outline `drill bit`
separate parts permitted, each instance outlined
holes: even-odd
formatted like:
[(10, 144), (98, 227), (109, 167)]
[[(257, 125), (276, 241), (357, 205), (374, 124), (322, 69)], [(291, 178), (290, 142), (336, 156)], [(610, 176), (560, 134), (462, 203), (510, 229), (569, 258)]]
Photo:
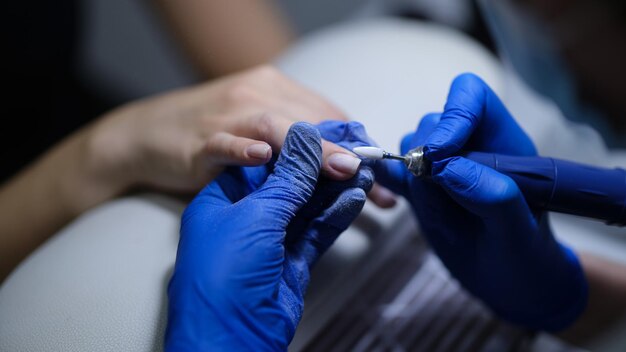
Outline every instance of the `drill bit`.
[(406, 160), (406, 156), (399, 155), (387, 152), (382, 149), (377, 147), (368, 146), (366, 147), (357, 147), (353, 148), (353, 152), (360, 156), (374, 160), (389, 159), (404, 161)]
[(402, 161), (409, 171), (414, 175), (420, 177), (428, 177), (430, 174), (430, 163), (424, 159), (423, 148), (420, 146), (411, 150), (406, 155), (401, 155), (390, 153), (378, 147), (367, 146), (365, 147), (357, 147), (353, 148), (353, 152), (360, 156), (371, 159), (376, 160), (389, 159)]

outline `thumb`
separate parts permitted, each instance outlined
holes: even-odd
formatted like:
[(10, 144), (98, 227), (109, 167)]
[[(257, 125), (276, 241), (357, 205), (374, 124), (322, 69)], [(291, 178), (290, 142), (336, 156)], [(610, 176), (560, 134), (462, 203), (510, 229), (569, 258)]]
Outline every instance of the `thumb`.
[(536, 228), (537, 224), (518, 186), (511, 178), (483, 165), (461, 157), (454, 157), (433, 163), (433, 180), (444, 188), (447, 193), (460, 205), (467, 210), (483, 219), (483, 223), (488, 231), (493, 234), (508, 233), (510, 229), (516, 229), (515, 233), (532, 233)]
[(265, 183), (256, 191), (250, 195), (252, 200), (263, 200), (262, 207), (273, 215), (285, 225), (293, 218), (298, 210), (311, 198), (317, 182), (321, 166), (322, 149), (320, 133), (312, 124), (300, 122), (292, 125), (288, 132), (280, 154), (272, 172)]

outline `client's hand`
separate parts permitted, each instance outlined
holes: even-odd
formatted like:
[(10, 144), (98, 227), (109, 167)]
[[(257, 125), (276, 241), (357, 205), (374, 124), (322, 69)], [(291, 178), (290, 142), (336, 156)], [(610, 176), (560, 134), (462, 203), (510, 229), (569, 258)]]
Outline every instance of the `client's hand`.
[(518, 187), (512, 179), (487, 167), (456, 155), (462, 150), (491, 152), (514, 155), (535, 155), (536, 151), (530, 139), (517, 124), (494, 92), (478, 77), (467, 74), (457, 78), (452, 85), (443, 114), (428, 115), (422, 121), (416, 133), (408, 136), (402, 142), (402, 154), (419, 145), (424, 146), (425, 156), (433, 162), (432, 181), (418, 179), (412, 175), (398, 162), (378, 163), (376, 173), (378, 181), (404, 195), (411, 203), (425, 235), (435, 251), (452, 274), (472, 293), (481, 299), (502, 318), (534, 329), (561, 330), (578, 318), (587, 304), (587, 283), (576, 254), (568, 247), (558, 242), (551, 232), (546, 214), (530, 209)]
[[(273, 152), (279, 151), (290, 125), (297, 121), (306, 121), (314, 123), (327, 119), (346, 120), (345, 116), (327, 101), (287, 78), (271, 67), (261, 67), (205, 84), (130, 104), (112, 112), (92, 128), (89, 149), (92, 153), (91, 164), (127, 188), (135, 186), (147, 186), (170, 191), (195, 192), (216, 176), (228, 165), (260, 165), (269, 161)], [(360, 161), (350, 152), (328, 142), (323, 142), (323, 174), (335, 179), (344, 180), (354, 176)]]
[(365, 202), (365, 192), (372, 186), (372, 172), (367, 168), (361, 168), (355, 177), (346, 181), (332, 181), (324, 178), (318, 179), (322, 154), (320, 135), (316, 128), (306, 123), (297, 123), (290, 129), (275, 167), (230, 168), (202, 191), (187, 208), (183, 215), (180, 240), (174, 273), (169, 286), (169, 310), (166, 346), (167, 350), (257, 351), (286, 350), (303, 313), (303, 297), (308, 284), (310, 267), (357, 215)]
[[(215, 81), (126, 105), (107, 114), (93, 124), (78, 131), (58, 144), (30, 166), (0, 188), (0, 232), (8, 236), (0, 236), (0, 281), (24, 257), (63, 225), (88, 209), (131, 190), (145, 187), (163, 191), (182, 193), (196, 192), (216, 176), (228, 165), (259, 165), (267, 163), (274, 153), (280, 150), (289, 126), (297, 121), (318, 122), (325, 119), (345, 120), (344, 115), (325, 100), (287, 78), (271, 67), (262, 67)], [(360, 160), (347, 150), (327, 141), (322, 141), (322, 174), (332, 179), (343, 180), (351, 178), (358, 169)], [(377, 192), (371, 192), (370, 196), (379, 206), (391, 206), (394, 202), (394, 196), (379, 187)], [(34, 217), (39, 221), (28, 221)]]

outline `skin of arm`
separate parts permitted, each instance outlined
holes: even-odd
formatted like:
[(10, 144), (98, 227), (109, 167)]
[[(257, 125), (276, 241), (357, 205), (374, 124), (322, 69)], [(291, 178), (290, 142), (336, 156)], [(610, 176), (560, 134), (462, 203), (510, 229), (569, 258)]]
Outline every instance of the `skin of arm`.
[(294, 36), (291, 27), (274, 2), (269, 0), (240, 0), (218, 1), (192, 0), (183, 1), (173, 0), (156, 0), (155, 3), (195, 67), (206, 77), (213, 77), (234, 72), (270, 61), (286, 48)]
[(593, 338), (609, 330), (612, 326), (626, 317), (626, 266), (588, 253), (581, 253), (579, 256), (589, 284), (589, 297), (587, 307), (579, 319), (569, 328), (561, 333), (560, 337), (576, 345), (584, 346), (593, 340)]
[[(199, 190), (221, 172), (226, 165), (261, 165), (270, 160), (272, 154), (279, 151), (289, 128), (295, 121), (302, 120), (317, 123), (326, 119), (347, 120), (343, 113), (319, 96), (290, 80), (271, 67), (263, 66), (207, 83), (130, 103), (114, 110), (65, 139), (0, 187), (0, 282), (4, 279), (19, 262), (51, 235), (81, 213), (105, 201), (134, 189), (149, 189), (178, 194), (190, 194)], [(330, 142), (323, 141), (323, 157), (322, 172), (331, 179), (343, 180), (352, 178), (360, 162), (352, 153)]]

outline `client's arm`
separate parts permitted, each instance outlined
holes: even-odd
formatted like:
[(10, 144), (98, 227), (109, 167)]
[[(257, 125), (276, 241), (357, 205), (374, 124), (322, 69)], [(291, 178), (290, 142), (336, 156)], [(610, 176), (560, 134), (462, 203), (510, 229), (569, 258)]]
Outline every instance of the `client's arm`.
[(127, 180), (123, 173), (107, 176), (107, 172), (113, 174), (114, 170), (106, 170), (105, 164), (92, 155), (89, 149), (88, 133), (82, 132), (71, 136), (48, 152), (32, 165), (23, 170), (0, 188), (0, 283), (14, 267), (29, 253), (63, 225), (86, 209), (92, 206), (123, 192)]

